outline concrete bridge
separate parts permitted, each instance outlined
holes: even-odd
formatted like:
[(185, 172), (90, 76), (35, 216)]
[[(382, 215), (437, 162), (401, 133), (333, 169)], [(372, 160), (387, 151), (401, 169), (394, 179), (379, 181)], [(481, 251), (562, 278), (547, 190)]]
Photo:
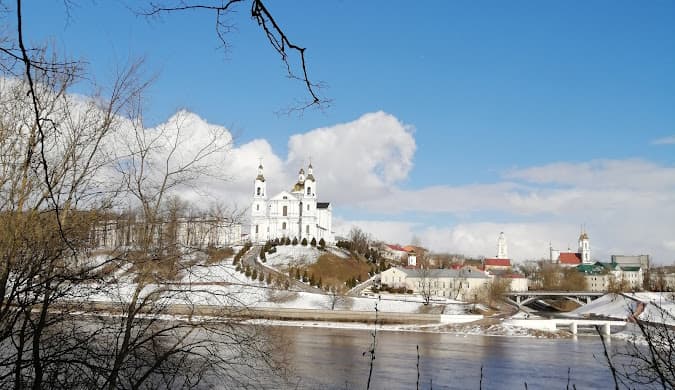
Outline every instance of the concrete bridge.
[(601, 292), (575, 291), (526, 291), (524, 292), (508, 292), (503, 294), (504, 299), (508, 302), (517, 306), (520, 308), (534, 301), (547, 298), (564, 298), (573, 301), (582, 305), (587, 304), (607, 293)]
[(514, 319), (507, 321), (511, 324), (522, 327), (541, 330), (552, 331), (563, 328), (569, 329), (572, 334), (576, 335), (579, 329), (584, 329), (595, 330), (597, 327), (602, 335), (610, 335), (611, 326), (624, 328), (627, 322), (619, 320), (607, 320), (555, 318), (553, 319)]

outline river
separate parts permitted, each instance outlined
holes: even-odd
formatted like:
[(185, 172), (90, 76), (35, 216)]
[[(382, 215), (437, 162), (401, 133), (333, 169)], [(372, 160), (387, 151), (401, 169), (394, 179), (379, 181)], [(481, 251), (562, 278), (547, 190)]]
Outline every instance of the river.
[[(417, 381), (417, 345), (419, 345), (419, 361), (420, 389), (479, 389), (483, 366), (482, 389), (525, 389), (525, 382), (529, 389), (566, 389), (568, 384), (568, 367), (571, 371), (569, 389), (600, 389), (613, 387), (611, 375), (605, 364), (601, 342), (598, 336), (581, 336), (575, 339), (549, 339), (522, 337), (471, 336), (447, 334), (380, 331), (377, 335), (376, 355), (371, 382), (371, 389), (415, 389)], [(288, 383), (282, 387), (305, 389), (366, 389), (370, 363), (368, 351), (372, 338), (370, 331), (364, 330), (299, 327), (275, 327), (274, 331), (284, 340), (285, 348), (279, 348), (287, 357), (291, 373)], [(614, 340), (612, 348), (622, 343)]]

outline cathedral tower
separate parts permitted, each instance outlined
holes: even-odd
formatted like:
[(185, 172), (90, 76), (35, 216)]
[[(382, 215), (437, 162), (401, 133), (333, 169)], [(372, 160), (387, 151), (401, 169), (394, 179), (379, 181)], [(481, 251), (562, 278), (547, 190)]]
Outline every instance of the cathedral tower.
[(580, 254), (581, 258), (583, 264), (587, 264), (591, 263), (589, 238), (586, 232), (583, 230), (579, 238), (579, 246), (578, 253)]
[(305, 182), (305, 191), (304, 198), (311, 198), (316, 199), (316, 182), (315, 178), (313, 174), (313, 167), (310, 161)]
[(266, 181), (263, 174), (263, 166), (260, 162), (257, 175), (254, 181), (254, 190), (251, 214), (252, 217), (251, 236), (255, 240), (266, 239), (267, 227), (267, 223), (266, 219), (267, 215), (267, 200)]
[(500, 232), (498, 239), (497, 248), (497, 254), (496, 258), (501, 259), (508, 259), (508, 250), (505, 236), (503, 232)]

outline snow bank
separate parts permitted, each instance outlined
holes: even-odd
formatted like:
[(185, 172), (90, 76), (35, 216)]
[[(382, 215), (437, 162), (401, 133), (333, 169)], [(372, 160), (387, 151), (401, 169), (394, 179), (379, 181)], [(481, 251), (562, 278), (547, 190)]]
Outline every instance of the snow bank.
[(608, 317), (619, 319), (626, 319), (638, 311), (638, 307), (640, 303), (644, 303), (644, 309), (639, 318), (647, 321), (662, 322), (675, 325), (675, 301), (672, 293), (640, 292), (642, 293), (612, 294), (607, 294), (600, 298), (571, 312), (569, 314), (580, 316), (592, 315)]
[(298, 245), (292, 246), (293, 245), (284, 246), (280, 245), (276, 247), (276, 252), (271, 254), (269, 253), (266, 254), (266, 264), (276, 267), (283, 266), (294, 266), (307, 265), (315, 263), (321, 255), (323, 253), (315, 247)]

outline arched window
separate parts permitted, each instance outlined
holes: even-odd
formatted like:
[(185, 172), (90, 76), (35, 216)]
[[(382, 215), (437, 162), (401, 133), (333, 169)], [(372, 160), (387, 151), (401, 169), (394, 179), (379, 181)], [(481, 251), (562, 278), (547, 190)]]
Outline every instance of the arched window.
[(311, 193), (311, 187), (307, 187), (307, 195), (310, 195)]
[(310, 209), (310, 204), (307, 204), (307, 211), (311, 210)]
[(256, 193), (258, 196), (261, 195), (261, 188), (259, 187), (257, 187), (257, 189)]
[(287, 216), (288, 208), (287, 206), (283, 206), (282, 210), (282, 214), (283, 216)]
[(256, 211), (259, 211), (259, 204), (256, 204)]
[(256, 225), (255, 228), (255, 233), (257, 234), (259, 231), (259, 225)]
[(286, 230), (286, 222), (283, 222), (282, 225), (282, 230)]
[(306, 233), (309, 234), (310, 226), (308, 225), (306, 225)]

